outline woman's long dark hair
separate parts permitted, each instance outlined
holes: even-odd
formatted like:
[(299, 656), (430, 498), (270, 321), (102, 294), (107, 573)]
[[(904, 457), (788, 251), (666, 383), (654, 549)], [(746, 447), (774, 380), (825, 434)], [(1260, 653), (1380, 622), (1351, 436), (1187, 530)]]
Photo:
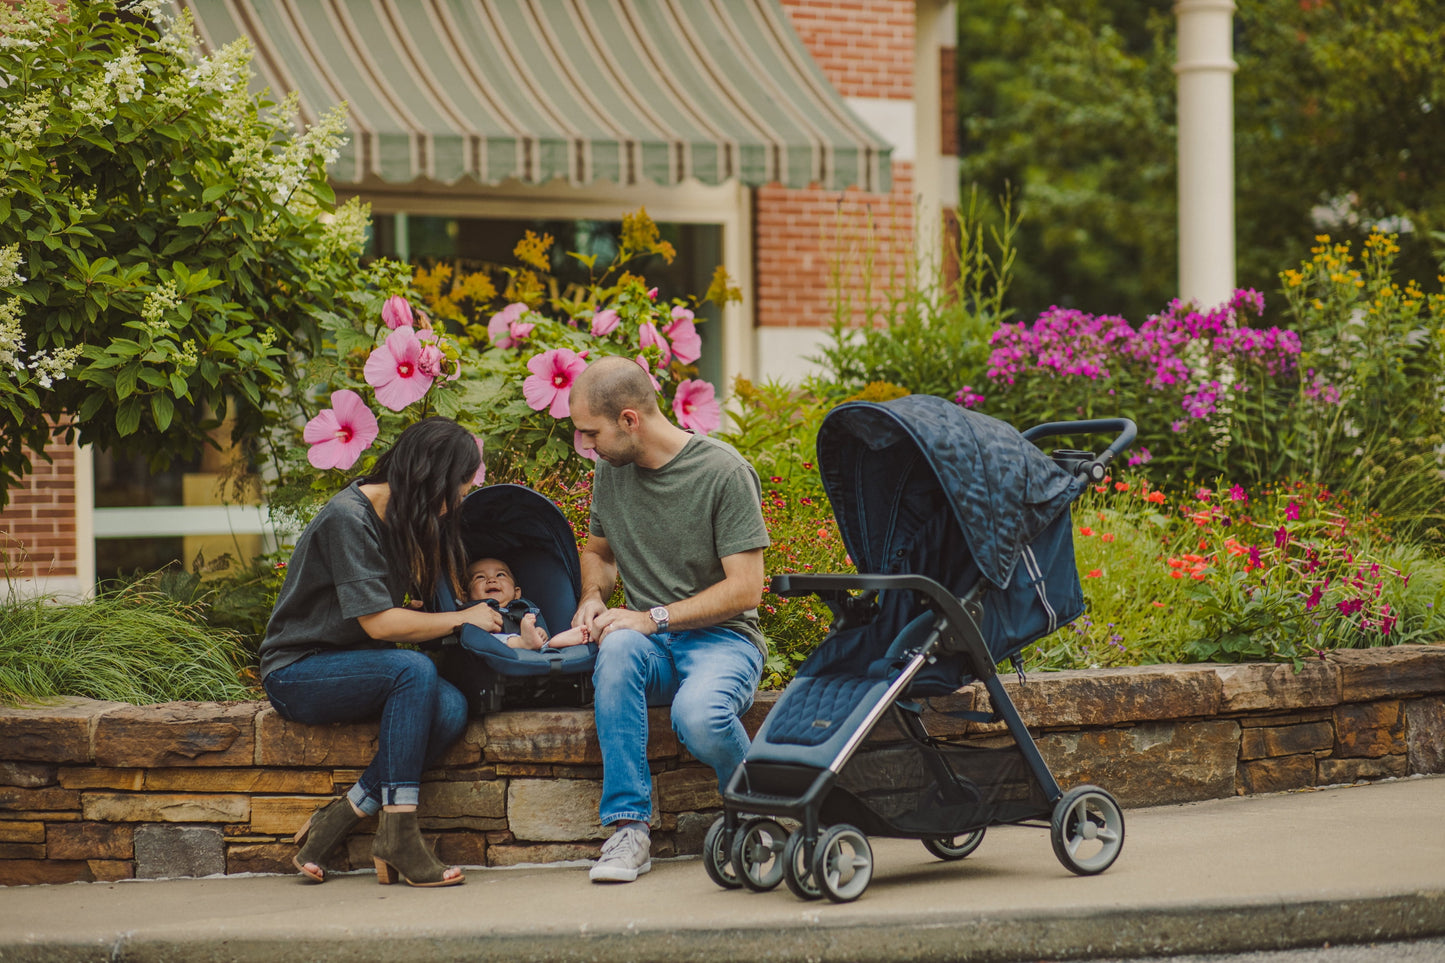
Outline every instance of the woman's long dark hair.
[(470, 483), (481, 465), (481, 454), (472, 434), (449, 418), (431, 417), (407, 427), (377, 462), (372, 472), (362, 480), (366, 484), (386, 483), (391, 487), (384, 518), (384, 542), (392, 565), (405, 567), (411, 582), (409, 590), (413, 598), (430, 599), (441, 577), (449, 579), (454, 592), (461, 592), (461, 577), (466, 565), (460, 525), (461, 487)]

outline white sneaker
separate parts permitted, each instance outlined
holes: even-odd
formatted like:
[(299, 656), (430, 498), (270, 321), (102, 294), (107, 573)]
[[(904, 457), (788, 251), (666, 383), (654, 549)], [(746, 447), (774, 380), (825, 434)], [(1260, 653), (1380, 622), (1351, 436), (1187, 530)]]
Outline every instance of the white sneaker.
[(620, 828), (603, 845), (599, 860), (590, 868), (589, 877), (593, 882), (630, 882), (650, 870), (650, 832), (645, 825)]

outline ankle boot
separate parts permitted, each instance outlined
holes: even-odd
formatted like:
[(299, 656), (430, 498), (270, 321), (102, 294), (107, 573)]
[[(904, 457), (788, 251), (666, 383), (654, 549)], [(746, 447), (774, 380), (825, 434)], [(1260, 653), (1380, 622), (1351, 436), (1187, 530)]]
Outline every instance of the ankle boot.
[[(319, 869), (323, 861), (344, 839), (361, 819), (356, 813), (347, 797), (343, 795), (315, 813), (295, 836), (293, 841), (302, 847), (293, 859), (294, 865), (305, 875), (319, 882), (325, 882), (324, 872)], [(314, 872), (305, 868), (307, 863), (313, 864), (319, 868)]]
[(422, 838), (419, 828), (416, 812), (388, 812), (384, 810), (380, 813), (378, 830), (373, 842), (373, 858), (380, 884), (394, 884), (398, 875), (410, 886), (447, 886), (464, 882), (464, 877), (443, 878), (448, 867), (436, 858)]

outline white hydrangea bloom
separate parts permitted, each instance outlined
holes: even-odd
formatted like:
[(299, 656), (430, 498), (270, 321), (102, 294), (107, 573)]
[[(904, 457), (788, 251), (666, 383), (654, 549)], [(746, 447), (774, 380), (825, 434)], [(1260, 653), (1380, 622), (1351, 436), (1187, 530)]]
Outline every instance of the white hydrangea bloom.
[(31, 356), (29, 367), (36, 372), (37, 382), (44, 388), (50, 388), (55, 381), (63, 380), (83, 350), (83, 345), (75, 345), (68, 347), (55, 349), (51, 351), (39, 351)]
[(173, 310), (180, 305), (174, 282), (166, 281), (156, 286), (146, 297), (140, 314), (152, 331), (159, 333), (168, 331), (171, 326), (163, 319), (166, 312)]
[(46, 125), (49, 115), (49, 92), (41, 91), (27, 97), (13, 110), (4, 116), (3, 127), (5, 133), (9, 135), (17, 153), (33, 149)]
[(323, 243), (332, 251), (358, 250), (364, 245), (370, 217), (370, 205), (362, 203), (359, 198), (353, 197), (333, 212), (322, 216), (324, 226)]
[(25, 282), (27, 278), (17, 273), (23, 262), (18, 243), (0, 247), (0, 288), (6, 288), (16, 286)]
[(133, 100), (138, 100), (145, 90), (144, 68), (140, 61), (138, 50), (130, 49), (106, 64), (104, 75), (105, 82), (112, 88), (119, 103), (127, 103)]
[(0, 367), (25, 368), (20, 358), (24, 350), (24, 333), (20, 323), (19, 298), (12, 297), (0, 304)]
[(110, 97), (110, 87), (99, 78), (88, 84), (70, 100), (72, 108), (90, 123), (100, 127), (106, 126), (112, 123), (111, 113), (113, 106)]

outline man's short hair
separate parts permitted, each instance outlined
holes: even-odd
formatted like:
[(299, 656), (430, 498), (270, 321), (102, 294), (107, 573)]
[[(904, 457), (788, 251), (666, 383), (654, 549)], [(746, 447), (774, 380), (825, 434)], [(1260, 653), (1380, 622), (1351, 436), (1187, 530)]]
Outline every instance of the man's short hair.
[(644, 415), (659, 411), (656, 393), (648, 372), (633, 360), (617, 356), (606, 356), (592, 363), (579, 375), (572, 388), (573, 398), (580, 398), (587, 411), (594, 415), (615, 421), (624, 409), (633, 409)]

